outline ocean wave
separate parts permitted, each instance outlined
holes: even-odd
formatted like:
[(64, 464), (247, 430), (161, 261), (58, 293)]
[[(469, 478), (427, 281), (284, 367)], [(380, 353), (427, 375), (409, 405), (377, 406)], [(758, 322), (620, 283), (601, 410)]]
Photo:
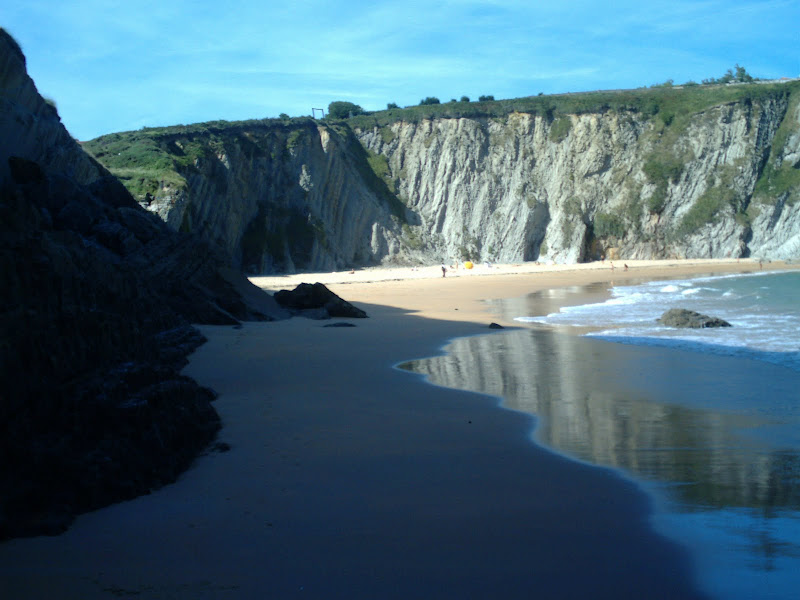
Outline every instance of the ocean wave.
[[(800, 273), (792, 273), (790, 277), (784, 272), (776, 274), (737, 274), (667, 282), (659, 281), (632, 286), (617, 286), (611, 290), (611, 297), (604, 302), (566, 307), (545, 317), (519, 317), (517, 321), (524, 322), (595, 329), (590, 335), (607, 339), (651, 340), (652, 344), (693, 344), (721, 348), (730, 348), (733, 353), (744, 349), (757, 353), (776, 353), (789, 356), (785, 360), (772, 358), (769, 362), (795, 364), (799, 361), (793, 357), (800, 349), (800, 315), (795, 298), (800, 294)], [(656, 321), (668, 308), (685, 308), (724, 319), (732, 324), (731, 328), (693, 330), (679, 330), (661, 327)]]

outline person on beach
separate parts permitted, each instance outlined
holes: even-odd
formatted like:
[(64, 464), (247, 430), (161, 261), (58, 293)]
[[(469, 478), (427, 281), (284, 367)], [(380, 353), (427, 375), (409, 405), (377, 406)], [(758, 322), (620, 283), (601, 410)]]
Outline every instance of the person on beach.
[(447, 269), (445, 265), (443, 264), (441, 265), (442, 273), (442, 274), (443, 279), (446, 275)]

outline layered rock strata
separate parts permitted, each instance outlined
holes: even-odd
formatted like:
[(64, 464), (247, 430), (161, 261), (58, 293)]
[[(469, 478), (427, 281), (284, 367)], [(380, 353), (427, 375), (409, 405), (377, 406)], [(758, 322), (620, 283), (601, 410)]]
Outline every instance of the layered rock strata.
[[(676, 257), (713, 258), (752, 256), (781, 259), (800, 257), (800, 185), (770, 191), (764, 176), (765, 164), (797, 163), (800, 150), (800, 92), (791, 97), (787, 94), (712, 106), (668, 124), (633, 111), (565, 115), (555, 120), (539, 115), (512, 113), (504, 119), (441, 119), (410, 123), (403, 122), (359, 132), (359, 138), (371, 152), (387, 157), (389, 176), (395, 178), (398, 192), (419, 222), (410, 228), (419, 245), (444, 256), (484, 261), (552, 260), (567, 263), (610, 258), (651, 259)], [(793, 134), (776, 139), (780, 127)]]
[[(411, 264), (458, 260), (515, 262), (538, 260), (570, 263), (608, 258), (636, 259), (757, 257), (767, 259), (794, 259), (800, 255), (800, 82), (745, 87), (636, 92), (631, 102), (572, 112), (545, 110), (469, 116), (426, 115), (410, 110), (393, 120), (377, 115), (341, 123), (300, 119), (208, 124), (105, 136), (86, 145), (134, 190), (150, 176), (152, 185), (136, 199), (175, 228), (196, 232), (225, 246), (240, 265), (255, 273), (339, 269), (372, 264)], [(142, 178), (143, 157), (155, 154), (163, 170)]]

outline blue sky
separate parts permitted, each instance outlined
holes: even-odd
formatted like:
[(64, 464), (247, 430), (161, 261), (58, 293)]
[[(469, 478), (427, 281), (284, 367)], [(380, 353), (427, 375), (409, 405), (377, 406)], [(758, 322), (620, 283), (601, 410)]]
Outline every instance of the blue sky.
[(42, 94), (56, 100), (63, 122), (76, 139), (85, 140), (110, 132), (214, 120), (310, 115), (312, 107), (325, 108), (334, 100), (349, 100), (368, 110), (383, 110), (389, 101), (407, 107), (430, 95), (443, 100), (492, 94), (496, 99), (575, 91), (642, 87), (672, 79), (677, 83), (721, 76), (737, 62), (755, 77), (800, 77), (800, 0), (691, 0), (585, 1), (437, 0), (347, 1), (298, 0), (281, 2), (238, 0), (226, 2), (198, 0), (26, 0), (0, 9), (0, 24), (18, 40), (28, 59), (28, 69)]

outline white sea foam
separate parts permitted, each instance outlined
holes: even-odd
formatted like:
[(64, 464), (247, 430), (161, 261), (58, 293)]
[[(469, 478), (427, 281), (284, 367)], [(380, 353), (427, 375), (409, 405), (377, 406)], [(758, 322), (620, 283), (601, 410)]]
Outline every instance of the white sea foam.
[[(796, 301), (800, 294), (800, 272), (786, 272), (775, 274), (734, 275), (688, 280), (651, 282), (633, 286), (616, 286), (611, 291), (611, 298), (601, 303), (566, 307), (559, 312), (543, 317), (519, 317), (518, 321), (594, 329), (591, 336), (638, 344), (678, 345), (708, 352), (721, 353), (748, 354), (800, 370), (800, 304)], [(734, 327), (696, 330), (665, 328), (656, 321), (669, 308), (684, 308), (728, 320)]]

